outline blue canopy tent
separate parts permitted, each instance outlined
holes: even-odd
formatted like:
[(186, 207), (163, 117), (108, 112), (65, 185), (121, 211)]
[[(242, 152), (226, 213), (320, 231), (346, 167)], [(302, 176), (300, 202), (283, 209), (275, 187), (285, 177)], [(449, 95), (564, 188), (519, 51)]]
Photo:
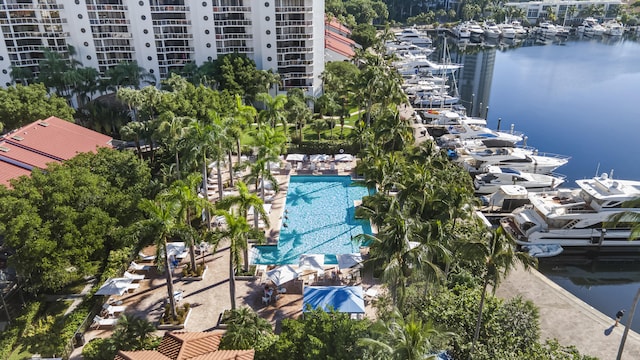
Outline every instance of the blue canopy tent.
[(319, 308), (327, 312), (331, 307), (339, 312), (354, 314), (365, 314), (365, 305), (364, 301), (363, 290), (361, 286), (309, 286), (304, 288), (303, 299), (303, 312), (308, 311), (307, 303), (314, 310)]

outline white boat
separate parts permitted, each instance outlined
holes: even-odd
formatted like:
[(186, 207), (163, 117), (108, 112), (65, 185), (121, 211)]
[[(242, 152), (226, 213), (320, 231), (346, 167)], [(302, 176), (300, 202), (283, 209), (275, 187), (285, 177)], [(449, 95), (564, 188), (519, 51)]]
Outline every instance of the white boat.
[(417, 29), (413, 28), (405, 28), (400, 32), (395, 34), (398, 41), (403, 42), (409, 42), (415, 45), (425, 47), (429, 47), (432, 45), (432, 41), (426, 34), (420, 33)]
[(523, 37), (527, 35), (527, 30), (522, 26), (521, 22), (517, 20), (513, 20), (511, 23), (512, 26), (516, 34), (516, 36), (521, 37)]
[(599, 36), (604, 34), (605, 28), (599, 24), (598, 20), (592, 17), (588, 17), (583, 20), (582, 24), (578, 28), (578, 32), (583, 34), (587, 36)]
[(552, 257), (560, 255), (564, 251), (563, 247), (557, 244), (532, 244), (530, 245), (526, 245), (521, 247), (522, 250), (527, 252), (530, 256), (538, 258), (543, 258)]
[(484, 29), (478, 24), (475, 22), (471, 21), (466, 23), (468, 29), (471, 35), (471, 37), (477, 37), (475, 38), (482, 36), (484, 33)]
[(546, 153), (539, 153), (536, 149), (516, 147), (504, 147), (500, 148), (486, 148), (475, 151), (469, 151), (466, 153), (467, 157), (463, 159), (463, 165), (469, 172), (486, 172), (489, 166), (496, 166), (510, 168), (525, 172), (540, 174), (549, 174), (558, 168), (568, 163), (570, 157), (561, 155)]
[(530, 204), (515, 210), (511, 216), (504, 217), (501, 221), (501, 225), (512, 238), (520, 245), (543, 244), (555, 244), (567, 247), (594, 249), (612, 248), (616, 251), (632, 248), (638, 249), (640, 241), (629, 241), (631, 230), (638, 223), (631, 220), (614, 227), (610, 222), (612, 216), (626, 211), (640, 216), (640, 208), (630, 208), (625, 206), (627, 201), (640, 199), (640, 181), (611, 179), (606, 173), (590, 179), (577, 180), (578, 189), (559, 189), (553, 192), (529, 193)]
[(453, 34), (460, 39), (465, 39), (470, 38), (471, 34), (471, 32), (465, 22), (460, 23), (454, 27), (452, 29)]
[(454, 96), (444, 93), (432, 93), (421, 97), (417, 97), (413, 102), (413, 105), (420, 108), (430, 108), (440, 106), (448, 106), (456, 104), (460, 101), (459, 97)]
[(484, 36), (488, 39), (496, 39), (500, 37), (501, 33), (500, 29), (495, 23), (491, 22), (485, 22), (483, 26)]
[(611, 20), (606, 22), (602, 25), (604, 28), (604, 35), (613, 36), (622, 36), (624, 32), (624, 28), (622, 24), (615, 20)]
[(486, 119), (473, 117), (469, 117), (459, 112), (453, 111), (448, 111), (444, 111), (438, 112), (430, 123), (430, 124), (435, 125), (445, 126), (452, 125), (458, 125), (463, 122), (469, 124), (483, 126), (487, 125)]
[(556, 36), (561, 37), (568, 37), (570, 34), (570, 30), (568, 27), (560, 25), (556, 25)]
[(506, 214), (524, 205), (529, 204), (528, 193), (527, 189), (520, 185), (501, 185), (497, 191), (487, 196), (479, 196), (483, 203), (483, 207), (479, 210), (484, 213), (495, 213)]
[(517, 35), (516, 31), (512, 24), (509, 23), (499, 24), (498, 26), (501, 32), (501, 36), (506, 39), (514, 39)]
[(553, 37), (556, 35), (557, 31), (556, 27), (552, 24), (547, 22), (541, 22), (535, 28), (535, 32), (539, 35), (546, 37)]
[(463, 141), (476, 139), (481, 140), (491, 139), (504, 141), (513, 145), (523, 140), (523, 134), (515, 131), (506, 132), (496, 131), (486, 127), (464, 121), (459, 121), (459, 124), (455, 125), (450, 125), (447, 127), (447, 131), (450, 136), (460, 139)]
[(412, 43), (408, 42), (389, 41), (385, 43), (388, 55), (396, 55), (400, 57), (403, 57), (411, 55), (421, 55), (428, 56), (435, 50), (431, 48), (418, 46)]
[(502, 185), (519, 185), (527, 189), (527, 191), (535, 191), (550, 190), (554, 189), (565, 182), (565, 176), (557, 174), (539, 174), (520, 171), (515, 169), (496, 166), (488, 166), (486, 173), (476, 175), (474, 179), (475, 194), (491, 194), (497, 192)]
[(400, 61), (393, 62), (393, 66), (397, 68), (401, 75), (422, 74), (428, 74), (445, 75), (450, 74), (461, 68), (463, 65), (455, 64), (438, 64), (424, 57), (412, 56), (413, 57), (408, 57)]

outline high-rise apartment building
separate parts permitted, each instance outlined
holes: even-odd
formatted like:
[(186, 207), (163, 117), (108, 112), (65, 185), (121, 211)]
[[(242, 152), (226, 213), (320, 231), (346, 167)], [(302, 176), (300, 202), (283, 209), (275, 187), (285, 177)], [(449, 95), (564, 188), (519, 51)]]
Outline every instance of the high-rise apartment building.
[(35, 74), (39, 72), (38, 64), (47, 48), (69, 57), (69, 46), (73, 48), (72, 56), (86, 67), (95, 67), (102, 75), (108, 69), (123, 61), (136, 61), (158, 79), (164, 79), (171, 72), (190, 62), (200, 65), (221, 55), (238, 52), (254, 60), (258, 68), (278, 72), (282, 81), (278, 91), (286, 91), (292, 88), (301, 88), (311, 95), (319, 95), (321, 86), (320, 74), (324, 69), (324, 0), (53, 0), (0, 0), (0, 69), (0, 84), (11, 84), (11, 67), (31, 69)]

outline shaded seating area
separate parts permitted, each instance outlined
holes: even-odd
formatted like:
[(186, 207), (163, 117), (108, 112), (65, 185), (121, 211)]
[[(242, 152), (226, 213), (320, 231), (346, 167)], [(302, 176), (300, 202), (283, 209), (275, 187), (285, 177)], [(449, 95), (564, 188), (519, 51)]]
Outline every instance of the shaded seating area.
[(365, 313), (365, 306), (363, 290), (361, 286), (308, 286), (304, 288), (303, 299), (303, 306), (302, 311), (305, 312), (309, 311), (309, 308), (313, 310), (318, 309), (325, 311), (329, 311), (333, 309), (339, 312), (347, 313), (351, 314), (352, 318), (362, 318)]
[(122, 313), (126, 310), (126, 306), (122, 305), (114, 305), (107, 303), (105, 303), (102, 308), (103, 310), (103, 314), (105, 318), (110, 317), (117, 317), (114, 315)]

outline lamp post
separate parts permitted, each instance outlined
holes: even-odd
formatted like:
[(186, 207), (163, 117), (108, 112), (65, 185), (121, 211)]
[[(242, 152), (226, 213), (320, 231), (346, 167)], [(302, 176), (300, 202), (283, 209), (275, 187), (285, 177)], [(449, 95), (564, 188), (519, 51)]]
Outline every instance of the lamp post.
[(637, 304), (640, 298), (640, 287), (637, 292), (633, 302), (625, 329), (622, 337), (617, 356), (616, 360), (621, 360), (622, 355), (627, 336), (632, 323), (633, 318)]

